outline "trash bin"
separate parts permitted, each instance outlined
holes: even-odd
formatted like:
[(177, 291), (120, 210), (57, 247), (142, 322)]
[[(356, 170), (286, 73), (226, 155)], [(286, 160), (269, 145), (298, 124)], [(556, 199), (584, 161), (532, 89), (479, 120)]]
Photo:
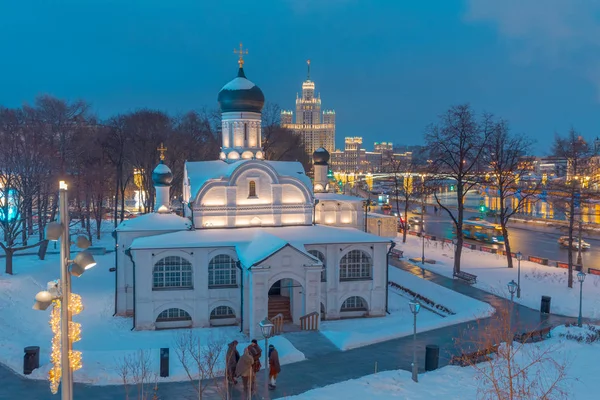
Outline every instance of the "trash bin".
[(169, 348), (161, 348), (160, 351), (160, 377), (168, 377), (169, 375)]
[(550, 314), (551, 298), (550, 296), (542, 296), (541, 301), (541, 310), (540, 308), (541, 313)]
[(438, 369), (439, 359), (439, 346), (435, 345), (426, 345), (425, 369), (427, 371), (432, 371)]
[(24, 348), (24, 352), (25, 352), (24, 356), (23, 373), (27, 375), (32, 373), (33, 369), (39, 368), (39, 354), (40, 346), (30, 346)]

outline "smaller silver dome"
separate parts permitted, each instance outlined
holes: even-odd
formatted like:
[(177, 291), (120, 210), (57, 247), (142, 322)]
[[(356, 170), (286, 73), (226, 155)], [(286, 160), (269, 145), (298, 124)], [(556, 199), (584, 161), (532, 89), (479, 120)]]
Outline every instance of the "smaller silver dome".
[(330, 158), (330, 153), (325, 149), (321, 147), (317, 149), (316, 149), (314, 153), (313, 154), (313, 161), (314, 165), (327, 165)]
[(169, 167), (163, 163), (162, 159), (154, 170), (153, 169), (152, 178), (154, 186), (170, 186), (173, 179), (173, 174)]

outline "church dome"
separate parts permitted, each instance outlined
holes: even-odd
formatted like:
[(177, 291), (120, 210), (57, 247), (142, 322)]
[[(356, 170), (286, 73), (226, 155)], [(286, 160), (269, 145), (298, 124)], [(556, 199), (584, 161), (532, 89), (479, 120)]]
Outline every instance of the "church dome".
[(220, 106), (221, 112), (253, 112), (260, 113), (263, 107), (265, 100), (262, 90), (252, 82), (246, 78), (243, 68), (240, 66), (237, 77), (225, 85), (218, 94), (218, 101)]
[(173, 179), (173, 174), (169, 167), (163, 163), (162, 159), (154, 170), (153, 169), (152, 178), (154, 186), (169, 186)]
[(317, 149), (316, 149), (313, 154), (313, 163), (316, 165), (327, 165), (328, 162), (330, 158), (330, 153), (325, 149), (321, 147)]

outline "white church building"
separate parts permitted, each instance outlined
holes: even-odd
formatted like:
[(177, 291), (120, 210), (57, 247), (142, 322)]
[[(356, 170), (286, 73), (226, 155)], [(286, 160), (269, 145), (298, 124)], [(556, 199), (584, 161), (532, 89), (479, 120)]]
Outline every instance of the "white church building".
[(315, 178), (313, 183), (299, 162), (265, 161), (261, 145), (261, 112), (264, 102), (263, 91), (246, 78), (240, 57), (238, 75), (219, 92), (218, 99), (222, 114), (222, 146), (218, 161), (185, 162), (183, 194), (186, 206), (182, 217), (171, 212), (169, 190), (173, 175), (162, 157), (153, 174), (156, 196), (155, 212), (122, 222), (114, 231), (117, 243), (116, 292), (116, 314), (133, 316), (133, 328), (138, 330), (236, 325), (253, 337), (259, 334), (259, 320), (281, 314), (288, 323), (299, 324), (302, 317), (316, 312), (321, 320), (368, 316), (384, 316), (385, 310), (387, 254), (390, 240), (364, 232), (363, 202), (360, 198), (329, 193), (327, 173), (329, 154), (325, 149), (318, 149), (313, 156)]

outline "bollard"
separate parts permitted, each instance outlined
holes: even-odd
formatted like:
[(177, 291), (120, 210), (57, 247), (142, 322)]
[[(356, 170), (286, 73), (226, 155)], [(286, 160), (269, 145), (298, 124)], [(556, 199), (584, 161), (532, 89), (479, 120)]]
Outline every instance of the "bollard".
[(435, 345), (426, 345), (425, 369), (427, 371), (432, 371), (437, 369), (439, 364), (439, 346)]
[(30, 346), (24, 348), (25, 356), (24, 354), (23, 374), (27, 375), (31, 374), (34, 369), (39, 368), (39, 354), (40, 346)]
[(161, 348), (160, 351), (160, 377), (168, 377), (169, 375), (169, 348)]
[(542, 296), (541, 299), (541, 304), (540, 311), (541, 313), (550, 314), (551, 298), (550, 296)]

